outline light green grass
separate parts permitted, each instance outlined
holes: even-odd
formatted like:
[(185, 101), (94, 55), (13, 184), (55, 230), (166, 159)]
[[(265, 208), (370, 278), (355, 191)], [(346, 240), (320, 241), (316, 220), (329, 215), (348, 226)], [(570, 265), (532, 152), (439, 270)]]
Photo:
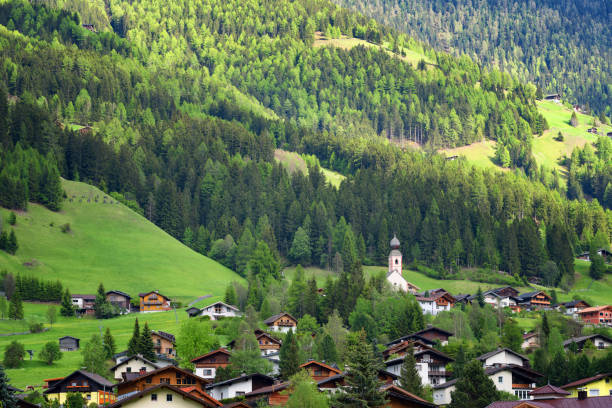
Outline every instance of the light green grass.
[[(300, 171), (307, 175), (308, 173), (308, 168), (305, 159), (297, 153), (275, 148), (274, 156), (276, 161), (281, 163), (290, 174), (296, 171)], [(341, 183), (346, 177), (341, 174), (325, 168), (321, 168), (322, 171), (328, 183), (335, 187), (339, 187)]]
[(487, 140), (475, 143), (465, 146), (455, 148), (441, 149), (438, 152), (443, 153), (448, 157), (455, 156), (461, 156), (466, 158), (471, 163), (478, 167), (486, 169), (494, 169), (503, 170), (500, 166), (496, 165), (493, 161), (495, 154), (496, 142), (492, 140)]
[[(83, 183), (64, 181), (63, 185), (68, 197), (75, 197), (72, 202), (66, 199), (60, 212), (52, 212), (39, 205), (31, 204), (27, 212), (18, 214), (15, 229), (19, 244), (19, 249), (15, 257), (0, 251), (0, 268), (15, 273), (29, 274), (49, 280), (59, 279), (73, 293), (94, 293), (99, 283), (103, 282), (107, 290), (113, 289), (125, 291), (135, 298), (141, 292), (157, 289), (167, 296), (185, 303), (203, 295), (221, 296), (231, 280), (243, 281), (238, 275), (216, 262), (193, 251), (144, 218), (120, 204), (103, 203), (105, 194), (92, 186)], [(59, 226), (70, 223), (71, 233), (62, 233)], [(7, 220), (8, 210), (0, 209), (3, 219)], [(32, 263), (32, 267), (23, 266), (27, 262)]]
[[(35, 354), (34, 358), (31, 362), (28, 355), (22, 367), (18, 369), (7, 369), (6, 372), (11, 381), (12, 385), (22, 388), (28, 385), (41, 385), (44, 378), (62, 377), (81, 367), (82, 356), (80, 351), (62, 353), (62, 359), (49, 366), (37, 360), (38, 353), (46, 342), (57, 341), (61, 336), (70, 335), (81, 339), (81, 347), (95, 333), (100, 333), (100, 326), (103, 332), (109, 326), (116, 343), (118, 352), (126, 349), (128, 341), (131, 337), (135, 318), (138, 318), (141, 328), (147, 321), (151, 330), (161, 330), (175, 334), (178, 334), (181, 323), (188, 318), (183, 308), (175, 312), (165, 312), (141, 314), (131, 314), (108, 320), (97, 320), (89, 318), (70, 318), (60, 317), (49, 331), (42, 333), (4, 337), (0, 337), (0, 352), (4, 355), (5, 348), (11, 341), (20, 341), (26, 349), (34, 350)], [(25, 318), (40, 321), (44, 321), (48, 305), (24, 303)], [(13, 326), (6, 321), (0, 321), (0, 328), (4, 329)]]

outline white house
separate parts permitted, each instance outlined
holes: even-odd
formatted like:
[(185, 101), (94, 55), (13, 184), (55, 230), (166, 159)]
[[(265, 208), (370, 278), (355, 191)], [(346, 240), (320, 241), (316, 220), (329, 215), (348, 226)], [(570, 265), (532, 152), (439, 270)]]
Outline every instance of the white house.
[(600, 350), (608, 348), (612, 346), (612, 340), (606, 336), (598, 334), (576, 337), (567, 340), (563, 343), (565, 351), (571, 351), (572, 343), (576, 343), (576, 351), (582, 351), (587, 341), (590, 341), (596, 349), (600, 349)]
[(429, 314), (436, 315), (443, 311), (449, 311), (456, 300), (448, 292), (442, 289), (437, 289), (432, 291), (418, 294), (415, 297), (424, 314)]
[(506, 296), (500, 295), (494, 292), (490, 292), (483, 295), (485, 303), (490, 304), (493, 308), (497, 309), (499, 307), (503, 308), (506, 307), (512, 307), (517, 305), (516, 300), (511, 296)]
[[(454, 360), (443, 353), (420, 342), (414, 342), (413, 345), (414, 354), (416, 362), (415, 366), (421, 379), (422, 385), (435, 385), (445, 383), (449, 374), (446, 370), (446, 365)], [(403, 364), (405, 356), (405, 350), (409, 347), (411, 342), (407, 342), (394, 346), (389, 351), (394, 356), (400, 356), (391, 358), (385, 362), (387, 371), (398, 376), (401, 376), (401, 368)], [(386, 350), (383, 354), (387, 354)]]
[(154, 370), (160, 368), (158, 365), (146, 359), (141, 355), (138, 354), (124, 359), (109, 370), (113, 372), (113, 378), (118, 381), (122, 381), (124, 378), (123, 374), (130, 373), (136, 373), (143, 374)]
[(270, 353), (262, 356), (262, 358), (264, 358), (269, 361), (272, 365), (272, 374), (276, 376), (276, 375), (280, 374), (280, 353), (278, 352), (273, 352), (275, 353)]
[(220, 407), (223, 405), (204, 392), (200, 392), (194, 386), (181, 388), (165, 383), (160, 383), (146, 388), (141, 391), (136, 391), (123, 395), (114, 405), (118, 408), (148, 408), (157, 406), (167, 408), (193, 408)]
[(501, 348), (482, 355), (476, 358), (482, 362), (484, 368), (489, 367), (497, 367), (503, 365), (515, 365), (525, 367), (529, 367), (529, 359), (526, 357), (507, 348)]
[(270, 317), (265, 320), (264, 321), (270, 331), (274, 331), (286, 333), (290, 330), (296, 331), (297, 327), (297, 319), (296, 319), (288, 313), (284, 312), (277, 314)]
[(209, 395), (218, 400), (238, 397), (264, 387), (270, 386), (274, 384), (274, 379), (266, 375), (255, 373), (256, 374), (245, 375), (224, 381), (208, 385), (206, 388)]
[(207, 306), (201, 309), (200, 316), (209, 316), (211, 320), (218, 320), (219, 318), (230, 317), (238, 317), (243, 316), (239, 309), (233, 306), (220, 301)]
[(190, 361), (195, 367), (194, 373), (198, 376), (208, 379), (214, 379), (216, 375), (216, 370), (219, 368), (223, 368), (228, 367), (231, 354), (226, 348), (220, 348), (195, 358)]
[(388, 260), (388, 272), (385, 279), (390, 283), (391, 287), (396, 290), (400, 290), (405, 292), (416, 293), (419, 289), (417, 286), (410, 283), (402, 276), (402, 254), (399, 249), (400, 247), (400, 242), (395, 235), (394, 236), (390, 243), (391, 249)]

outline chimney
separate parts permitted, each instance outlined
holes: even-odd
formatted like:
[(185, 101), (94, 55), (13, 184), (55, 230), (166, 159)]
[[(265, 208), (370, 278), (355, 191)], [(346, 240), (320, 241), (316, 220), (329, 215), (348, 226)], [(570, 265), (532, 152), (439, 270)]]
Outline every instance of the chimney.
[(142, 375), (146, 374), (146, 368), (141, 368), (139, 371), (139, 375)]
[(587, 399), (587, 391), (585, 390), (579, 390), (578, 393), (578, 400), (583, 400)]

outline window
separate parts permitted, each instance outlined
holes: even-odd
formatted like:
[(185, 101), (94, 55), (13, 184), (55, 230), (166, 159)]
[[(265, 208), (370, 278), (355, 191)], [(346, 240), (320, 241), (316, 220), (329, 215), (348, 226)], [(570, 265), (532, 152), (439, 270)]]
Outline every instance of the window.
[(212, 370), (210, 369), (207, 369), (203, 370), (204, 375), (209, 376), (213, 375), (212, 374)]
[(147, 384), (151, 384), (152, 383), (152, 379), (153, 378), (150, 377), (146, 378), (146, 382)]
[(398, 259), (395, 259), (395, 263), (397, 266), (398, 262)]
[(218, 399), (222, 400), (224, 397), (224, 396), (223, 392), (220, 392), (220, 398)]
[(151, 394), (151, 400), (153, 401), (157, 401), (157, 394)]
[(589, 395), (592, 396), (599, 396), (599, 389), (590, 389), (589, 391)]
[(612, 396), (612, 390), (609, 391), (610, 396)]
[(87, 394), (86, 397), (87, 400), (91, 400), (91, 394)]
[(498, 383), (503, 383), (503, 376), (499, 376), (498, 379)]
[(245, 395), (245, 391), (236, 391), (236, 396), (243, 396)]
[(166, 401), (171, 402), (173, 399), (173, 395), (171, 394), (166, 394)]

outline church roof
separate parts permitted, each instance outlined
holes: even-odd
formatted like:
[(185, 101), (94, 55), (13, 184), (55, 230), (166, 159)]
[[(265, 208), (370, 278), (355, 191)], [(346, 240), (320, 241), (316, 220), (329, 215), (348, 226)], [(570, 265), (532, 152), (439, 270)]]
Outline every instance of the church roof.
[(397, 249), (392, 249), (389, 255), (390, 256), (402, 256), (401, 252)]
[(395, 234), (393, 238), (390, 242), (390, 245), (392, 249), (398, 249), (400, 246), (400, 242), (398, 238), (397, 238)]

